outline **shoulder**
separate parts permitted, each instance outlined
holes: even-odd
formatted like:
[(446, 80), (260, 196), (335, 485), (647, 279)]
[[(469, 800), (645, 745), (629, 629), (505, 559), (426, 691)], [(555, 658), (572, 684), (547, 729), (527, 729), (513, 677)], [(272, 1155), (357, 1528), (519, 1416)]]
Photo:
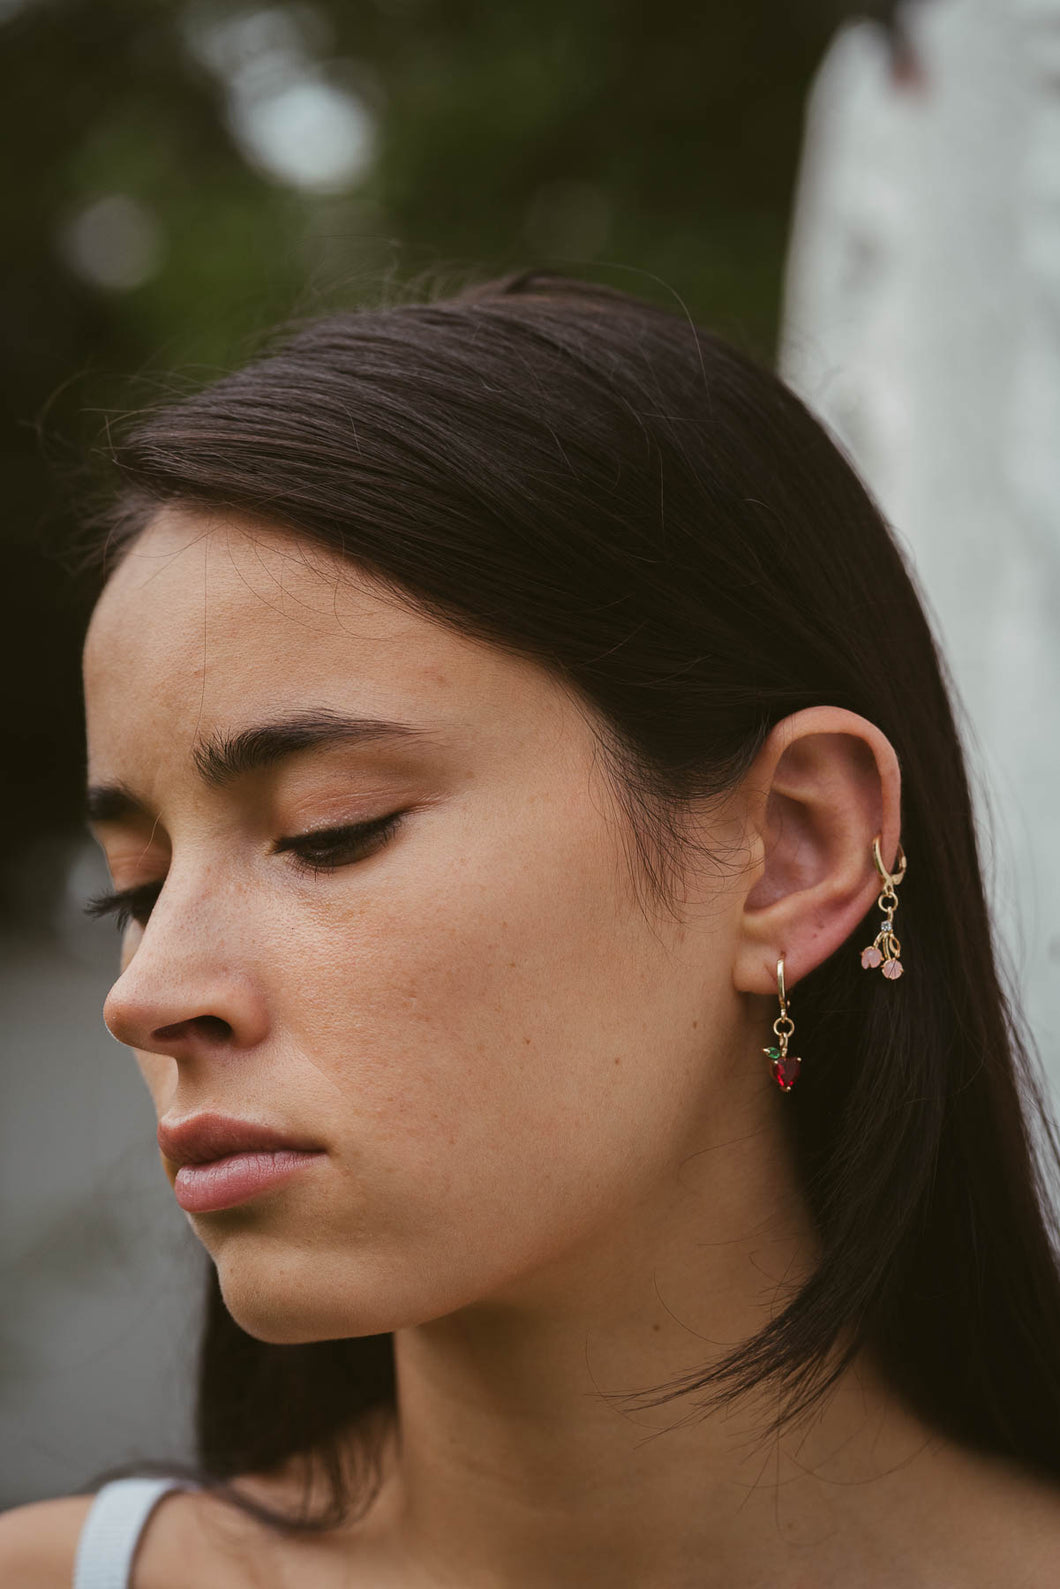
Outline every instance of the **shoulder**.
[[(182, 1589), (190, 1581), (211, 1583), (213, 1589), (244, 1589), (248, 1557), (252, 1555), (253, 1523), (243, 1515), (214, 1497), (177, 1491), (168, 1492), (155, 1507), (141, 1537), (135, 1568), (136, 1589)], [(71, 1589), (79, 1538), (96, 1496), (91, 1494), (43, 1500), (0, 1513), (0, 1589)]]
[(78, 1538), (95, 1496), (90, 1494), (50, 1499), (17, 1507), (0, 1514), (0, 1584), (8, 1589), (71, 1589)]
[[(134, 1589), (187, 1589), (188, 1584), (209, 1584), (211, 1589), (269, 1589), (294, 1582), (329, 1583), (328, 1570), (334, 1571), (328, 1548), (330, 1536), (288, 1538), (210, 1490), (190, 1491), (174, 1488), (155, 1504), (140, 1536), (133, 1571)], [(72, 1589), (79, 1538), (97, 1496), (90, 1493), (39, 1501), (0, 1512), (0, 1589)], [(294, 1464), (270, 1475), (242, 1474), (234, 1485), (247, 1499), (281, 1511), (297, 1511), (305, 1500), (302, 1471)], [(344, 1558), (339, 1582), (351, 1584)]]

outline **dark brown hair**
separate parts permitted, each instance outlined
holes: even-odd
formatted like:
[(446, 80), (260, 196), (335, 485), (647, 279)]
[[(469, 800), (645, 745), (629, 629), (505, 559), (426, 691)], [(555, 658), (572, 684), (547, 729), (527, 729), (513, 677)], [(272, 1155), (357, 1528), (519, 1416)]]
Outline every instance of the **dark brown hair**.
[[(785, 1420), (815, 1403), (860, 1346), (870, 1346), (892, 1385), (930, 1424), (960, 1441), (1060, 1478), (1060, 1268), (1044, 1167), (1060, 1161), (1039, 1078), (1022, 1050), (998, 980), (962, 755), (935, 645), (901, 555), (855, 473), (819, 424), (777, 378), (681, 316), (600, 287), (530, 272), (446, 300), (340, 314), (306, 325), (270, 354), (142, 420), (115, 449), (122, 487), (105, 525), (108, 552), (121, 552), (161, 503), (219, 505), (258, 516), (341, 552), (430, 616), (546, 664), (601, 713), (647, 886), (661, 899), (682, 857), (681, 812), (690, 800), (733, 785), (778, 719), (816, 703), (847, 707), (876, 723), (896, 747), (903, 775), (902, 841), (911, 863), (900, 897), (909, 973), (896, 985), (861, 972), (857, 935), (798, 985), (804, 1067), (798, 1087), (783, 1103), (823, 1255), (816, 1273), (761, 1333), (700, 1373), (654, 1391), (658, 1400), (685, 1393), (706, 1409), (767, 1380), (777, 1384)], [(313, 1452), (330, 1476), (334, 1508), (290, 1526), (330, 1526), (355, 1497), (338, 1455), (365, 1414), (394, 1404), (393, 1358), (389, 1336), (284, 1346), (253, 1340), (226, 1313), (211, 1265), (199, 1380), (197, 1476), (214, 1485)]]

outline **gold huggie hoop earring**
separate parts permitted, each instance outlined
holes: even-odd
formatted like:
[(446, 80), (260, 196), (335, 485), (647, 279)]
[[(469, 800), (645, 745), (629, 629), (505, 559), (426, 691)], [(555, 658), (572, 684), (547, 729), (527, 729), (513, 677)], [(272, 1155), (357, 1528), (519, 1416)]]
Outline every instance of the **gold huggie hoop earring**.
[(784, 977), (784, 957), (780, 956), (777, 963), (777, 985), (780, 1013), (772, 1025), (779, 1042), (762, 1050), (771, 1059), (771, 1073), (782, 1091), (789, 1093), (798, 1077), (802, 1062), (799, 1057), (788, 1054), (788, 1046), (794, 1031), (794, 1023), (789, 1012)]
[(905, 875), (907, 863), (904, 851), (899, 843), (896, 860), (896, 873), (889, 874), (883, 864), (880, 849), (880, 835), (873, 840), (873, 854), (875, 865), (884, 885), (877, 899), (877, 905), (884, 917), (874, 943), (862, 950), (861, 965), (866, 969), (880, 968), (883, 976), (892, 981), (903, 975), (904, 968), (900, 960), (901, 945), (893, 930), (893, 917), (898, 904), (896, 889)]

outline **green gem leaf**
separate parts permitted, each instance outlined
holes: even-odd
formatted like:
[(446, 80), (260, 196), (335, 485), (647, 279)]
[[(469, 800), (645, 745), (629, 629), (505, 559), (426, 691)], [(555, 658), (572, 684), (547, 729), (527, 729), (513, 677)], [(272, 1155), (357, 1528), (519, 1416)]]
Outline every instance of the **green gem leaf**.
[(779, 1047), (769, 1047), (762, 1050), (766, 1055), (772, 1059), (781, 1059), (781, 1051)]

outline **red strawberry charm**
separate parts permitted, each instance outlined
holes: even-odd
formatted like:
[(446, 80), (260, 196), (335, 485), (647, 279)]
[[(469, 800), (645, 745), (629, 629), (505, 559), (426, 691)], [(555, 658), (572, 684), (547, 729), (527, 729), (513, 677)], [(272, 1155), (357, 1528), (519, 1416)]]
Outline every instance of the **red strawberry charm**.
[(780, 1047), (772, 1046), (762, 1050), (771, 1059), (771, 1073), (782, 1091), (789, 1092), (797, 1080), (801, 1067), (801, 1060), (798, 1056), (790, 1055)]

